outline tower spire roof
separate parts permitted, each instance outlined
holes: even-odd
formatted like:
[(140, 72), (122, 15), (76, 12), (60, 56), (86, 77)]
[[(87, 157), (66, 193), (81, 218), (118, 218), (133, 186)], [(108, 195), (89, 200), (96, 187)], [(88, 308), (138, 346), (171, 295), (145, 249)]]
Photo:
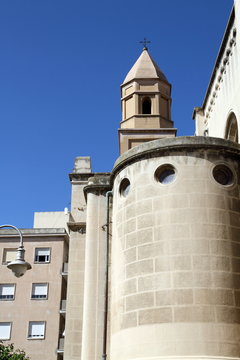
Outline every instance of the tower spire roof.
[(147, 78), (152, 79), (157, 78), (163, 81), (168, 83), (168, 80), (155, 62), (152, 58), (148, 52), (148, 50), (145, 46), (141, 54), (129, 72), (124, 80), (123, 84), (124, 84), (134, 79), (145, 79)]

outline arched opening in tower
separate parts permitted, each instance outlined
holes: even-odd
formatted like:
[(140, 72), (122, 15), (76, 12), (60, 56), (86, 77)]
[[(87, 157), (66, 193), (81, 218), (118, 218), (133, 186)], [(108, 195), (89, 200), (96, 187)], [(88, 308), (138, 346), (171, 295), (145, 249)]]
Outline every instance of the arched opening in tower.
[(149, 98), (145, 98), (142, 103), (142, 114), (151, 114), (151, 99)]

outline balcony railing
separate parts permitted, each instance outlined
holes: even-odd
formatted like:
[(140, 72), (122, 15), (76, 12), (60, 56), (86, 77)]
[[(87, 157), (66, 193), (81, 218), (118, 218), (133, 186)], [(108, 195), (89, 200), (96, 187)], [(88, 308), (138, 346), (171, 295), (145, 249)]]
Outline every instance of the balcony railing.
[(64, 351), (64, 338), (60, 338), (59, 341), (58, 346), (57, 353), (63, 353)]
[(61, 315), (62, 314), (64, 316), (65, 316), (66, 310), (66, 300), (61, 300), (60, 309), (59, 311)]
[(65, 276), (69, 275), (68, 274), (68, 263), (63, 263), (62, 271), (62, 275)]
[(66, 311), (66, 300), (61, 300), (61, 305), (60, 310), (64, 312)]

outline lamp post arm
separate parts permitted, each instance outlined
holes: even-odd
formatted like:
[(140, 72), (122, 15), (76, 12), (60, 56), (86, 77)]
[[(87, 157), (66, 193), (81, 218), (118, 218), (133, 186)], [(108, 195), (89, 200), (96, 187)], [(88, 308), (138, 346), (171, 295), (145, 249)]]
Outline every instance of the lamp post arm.
[(14, 226), (9, 224), (4, 224), (6, 225), (1, 225), (0, 228), (10, 227), (11, 228), (15, 229), (18, 233), (20, 237), (20, 247), (23, 247), (23, 237), (21, 232), (18, 228)]

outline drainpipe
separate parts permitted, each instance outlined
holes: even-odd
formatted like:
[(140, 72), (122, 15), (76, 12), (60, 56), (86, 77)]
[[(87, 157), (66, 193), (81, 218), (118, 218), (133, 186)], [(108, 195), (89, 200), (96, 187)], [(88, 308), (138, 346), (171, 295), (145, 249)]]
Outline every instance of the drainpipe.
[(108, 191), (106, 194), (107, 202), (107, 213), (106, 234), (106, 267), (105, 288), (105, 295), (104, 314), (103, 341), (103, 345), (102, 360), (106, 360), (107, 358), (107, 334), (108, 308), (108, 292), (109, 268), (109, 241), (110, 217), (109, 215), (110, 211), (109, 207), (110, 203), (110, 196), (114, 196), (112, 191)]

